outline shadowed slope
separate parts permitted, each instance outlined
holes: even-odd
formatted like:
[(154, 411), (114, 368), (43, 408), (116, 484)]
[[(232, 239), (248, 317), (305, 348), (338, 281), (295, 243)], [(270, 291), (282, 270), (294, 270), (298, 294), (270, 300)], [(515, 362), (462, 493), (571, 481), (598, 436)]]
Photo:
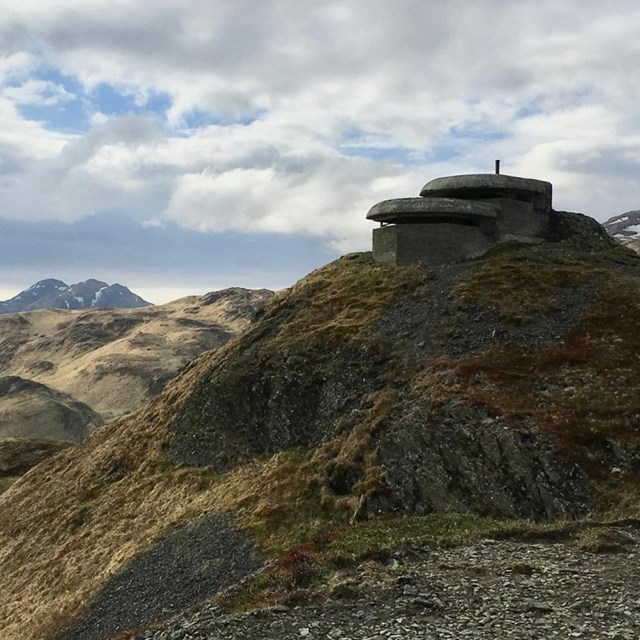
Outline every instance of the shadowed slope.
[(57, 442), (49, 440), (23, 439), (17, 438), (8, 438), (0, 440), (0, 494), (21, 476), (45, 459), (71, 445), (66, 442)]
[(0, 443), (2, 438), (13, 437), (56, 440), (71, 442), (80, 442), (92, 431), (104, 422), (102, 417), (85, 404), (76, 401), (69, 395), (55, 390), (43, 384), (13, 376), (1, 376), (0, 381)]

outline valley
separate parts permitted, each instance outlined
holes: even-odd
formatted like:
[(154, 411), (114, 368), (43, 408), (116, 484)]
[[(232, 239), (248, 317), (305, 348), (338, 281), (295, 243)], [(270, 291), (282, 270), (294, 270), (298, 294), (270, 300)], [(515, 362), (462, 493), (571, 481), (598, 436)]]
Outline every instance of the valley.
[(219, 348), (245, 328), (256, 310), (271, 297), (272, 292), (265, 290), (228, 289), (224, 291), (186, 298), (163, 305), (131, 309), (117, 308), (77, 310), (48, 309), (0, 315), (0, 438), (43, 439), (55, 442), (79, 443), (100, 425), (138, 410), (159, 393), (178, 370), (203, 352)]

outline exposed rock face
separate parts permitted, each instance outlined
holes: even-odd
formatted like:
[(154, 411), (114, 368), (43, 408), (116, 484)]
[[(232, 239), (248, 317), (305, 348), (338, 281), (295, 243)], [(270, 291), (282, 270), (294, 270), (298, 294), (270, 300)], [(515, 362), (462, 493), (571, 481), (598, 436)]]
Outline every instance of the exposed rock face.
[(430, 414), (418, 407), (397, 425), (381, 433), (377, 439), (380, 459), (386, 470), (386, 490), (373, 499), (369, 509), (385, 512), (397, 511), (421, 514), (446, 511), (504, 517), (545, 518), (577, 517), (586, 513), (591, 503), (590, 481), (583, 469), (555, 454), (550, 440), (539, 428), (525, 420), (518, 430), (490, 417), (480, 408), (473, 409), (455, 406), (440, 406)]

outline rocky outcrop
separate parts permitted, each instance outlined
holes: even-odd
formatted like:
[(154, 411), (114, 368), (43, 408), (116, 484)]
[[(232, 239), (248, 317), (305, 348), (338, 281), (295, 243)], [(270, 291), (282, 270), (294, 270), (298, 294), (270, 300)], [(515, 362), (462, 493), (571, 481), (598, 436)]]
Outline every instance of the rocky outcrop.
[(556, 454), (549, 439), (532, 421), (522, 420), (518, 427), (487, 416), (481, 408), (445, 405), (432, 412), (417, 407), (391, 428), (387, 429), (376, 438), (380, 462), (385, 470), (383, 489), (372, 498), (368, 507), (371, 512), (398, 512), (424, 514), (451, 511), (489, 516), (536, 519), (573, 518), (586, 514), (593, 501), (591, 482), (582, 467)]

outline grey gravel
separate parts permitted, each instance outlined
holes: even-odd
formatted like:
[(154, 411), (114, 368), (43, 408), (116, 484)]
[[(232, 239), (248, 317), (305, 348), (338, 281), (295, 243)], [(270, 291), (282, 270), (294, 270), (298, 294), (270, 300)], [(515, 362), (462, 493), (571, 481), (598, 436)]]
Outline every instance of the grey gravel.
[[(177, 528), (148, 551), (136, 557), (108, 582), (82, 618), (58, 636), (58, 640), (101, 640), (112, 637), (129, 629), (145, 625), (184, 609), (194, 602), (201, 601), (244, 578), (262, 566), (265, 558), (255, 550), (248, 534), (234, 527), (232, 518), (224, 514), (210, 513), (186, 525)], [(174, 628), (166, 638), (175, 639), (189, 638), (188, 627)]]
[(537, 313), (517, 324), (507, 320), (502, 314), (484, 305), (468, 303), (451, 307), (455, 287), (481, 266), (483, 262), (465, 262), (461, 263), (427, 267), (426, 272), (431, 292), (430, 304), (426, 305), (421, 301), (408, 296), (389, 309), (379, 322), (378, 330), (391, 336), (399, 336), (421, 352), (423, 358), (444, 356), (451, 357), (461, 357), (480, 352), (500, 343), (513, 343), (529, 348), (538, 349), (560, 342), (568, 332), (580, 323), (598, 288), (596, 281), (582, 287), (557, 289), (551, 292), (551, 305), (547, 311)]
[[(621, 527), (616, 530), (626, 535), (633, 544), (619, 553), (597, 554), (585, 552), (569, 544), (484, 540), (466, 548), (425, 550), (399, 556), (399, 563), (365, 562), (344, 578), (357, 582), (357, 597), (344, 600), (328, 597), (296, 608), (276, 607), (241, 614), (224, 612), (212, 605), (206, 605), (171, 620), (160, 628), (139, 633), (134, 640), (195, 640), (234, 639), (251, 640), (301, 638), (320, 639), (387, 640), (396, 638), (405, 640), (486, 639), (546, 640), (550, 639), (635, 640), (640, 636), (640, 584), (638, 580), (638, 529)], [(412, 598), (406, 591), (411, 585), (419, 595)]]

